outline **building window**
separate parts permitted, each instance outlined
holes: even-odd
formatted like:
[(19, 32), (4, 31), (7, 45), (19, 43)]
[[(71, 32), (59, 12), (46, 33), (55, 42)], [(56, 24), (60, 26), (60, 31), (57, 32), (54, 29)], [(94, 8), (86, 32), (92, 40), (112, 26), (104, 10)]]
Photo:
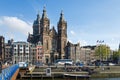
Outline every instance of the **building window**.
[(40, 56), (40, 59), (42, 59), (42, 56)]
[(19, 46), (22, 47), (22, 45)]
[(28, 53), (25, 54), (28, 55)]
[(38, 58), (39, 60), (39, 55)]
[(16, 52), (16, 49), (13, 50)]
[(36, 49), (39, 50), (39, 48)]
[(22, 53), (19, 54), (22, 55)]

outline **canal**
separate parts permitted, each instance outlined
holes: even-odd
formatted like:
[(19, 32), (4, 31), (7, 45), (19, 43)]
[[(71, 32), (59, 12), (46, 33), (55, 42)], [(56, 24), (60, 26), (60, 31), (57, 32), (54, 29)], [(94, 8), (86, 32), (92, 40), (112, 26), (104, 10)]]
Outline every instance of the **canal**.
[[(120, 80), (120, 78), (91, 78), (89, 79), (76, 79), (79, 80)], [(58, 79), (42, 79), (38, 78), (40, 79), (23, 79), (26, 80), (77, 80), (75, 79), (66, 79), (60, 78), (62, 79), (58, 78), (60, 79), (56, 78)], [(20, 80), (22, 79), (18, 79), (16, 80)]]
[[(78, 75), (76, 74), (84, 75), (88, 75), (88, 73), (83, 71), (74, 72), (73, 70), (73, 72), (69, 72), (65, 71), (66, 70), (62, 67), (57, 68), (59, 67), (55, 68), (57, 67), (51, 67), (50, 69), (50, 73), (48, 74), (51, 74), (50, 78), (49, 76), (46, 76), (48, 73), (47, 71), (48, 67), (39, 67), (41, 68), (36, 68), (32, 71), (32, 75), (30, 72), (26, 72), (25, 70), (20, 69), (19, 74), (22, 74), (16, 79), (19, 80), (120, 80), (120, 76), (119, 78), (120, 74), (118, 73), (109, 73), (105, 74), (107, 73), (95, 74), (95, 76), (94, 75), (89, 77), (90, 78), (86, 78), (86, 77), (83, 79), (66, 77), (65, 75), (63, 77), (63, 74), (75, 74)], [(111, 70), (107, 71), (109, 72), (113, 71), (118, 72), (118, 71), (120, 67), (114, 68), (115, 67), (111, 67)], [(99, 77), (109, 77), (107, 78), (98, 78)], [(96, 78), (92, 78), (94, 77), (98, 77)], [(99, 75), (101, 76), (98, 76)], [(112, 78), (113, 77), (115, 78)]]
[(92, 78), (94, 79), (89, 79), (92, 80), (120, 80), (120, 78)]

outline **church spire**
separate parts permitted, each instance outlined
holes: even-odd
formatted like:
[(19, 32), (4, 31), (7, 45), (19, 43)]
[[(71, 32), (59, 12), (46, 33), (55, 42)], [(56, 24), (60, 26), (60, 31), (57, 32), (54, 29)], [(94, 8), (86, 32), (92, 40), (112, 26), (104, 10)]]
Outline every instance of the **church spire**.
[(38, 17), (40, 17), (40, 11), (38, 10), (37, 18)]
[(41, 20), (39, 10), (37, 16), (37, 17), (33, 24), (33, 25), (37, 25), (40, 24), (40, 18)]
[(40, 22), (40, 11), (38, 11), (37, 17), (37, 21)]
[(43, 11), (42, 18), (47, 18), (46, 9), (46, 7), (44, 5)]
[(65, 21), (64, 18), (63, 10), (61, 10), (60, 19), (60, 21)]
[(42, 16), (41, 21), (41, 26), (42, 30), (41, 31), (48, 34), (49, 30), (50, 21), (47, 16), (46, 11), (46, 9), (44, 5)]

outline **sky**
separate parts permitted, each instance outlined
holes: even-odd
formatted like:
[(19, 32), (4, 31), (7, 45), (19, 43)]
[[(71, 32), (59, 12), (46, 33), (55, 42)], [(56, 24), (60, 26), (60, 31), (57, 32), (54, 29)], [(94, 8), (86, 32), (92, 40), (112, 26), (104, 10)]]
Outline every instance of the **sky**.
[(81, 47), (82, 46), (89, 45), (93, 45), (100, 44), (100, 43), (95, 42), (98, 40), (101, 41), (105, 40), (101, 44), (104, 44), (110, 46), (111, 49), (113, 50), (117, 50), (119, 46), (120, 40), (120, 4), (119, 6), (120, 0), (0, 0), (0, 35), (4, 36), (6, 41), (12, 38), (15, 40), (13, 41), (27, 41), (28, 34), (30, 31), (31, 35), (33, 33), (32, 28), (33, 22), (36, 18), (36, 16), (38, 13), (39, 11), (41, 17), (42, 15), (44, 5), (46, 7), (47, 15), (50, 20), (50, 27), (55, 26), (56, 30), (57, 28), (57, 24), (59, 20), (60, 16), (61, 10), (63, 10), (65, 20), (67, 21), (67, 27), (68, 41), (69, 41), (75, 44), (76, 43), (80, 42)]

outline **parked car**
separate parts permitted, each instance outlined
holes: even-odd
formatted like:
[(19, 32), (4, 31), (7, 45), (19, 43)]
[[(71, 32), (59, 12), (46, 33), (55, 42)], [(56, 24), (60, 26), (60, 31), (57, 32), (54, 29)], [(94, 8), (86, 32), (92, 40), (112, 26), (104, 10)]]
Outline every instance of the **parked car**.
[(77, 62), (76, 65), (77, 66), (83, 67), (84, 65), (84, 63), (82, 62)]
[(117, 64), (111, 63), (109, 63), (109, 66), (115, 66)]
[(60, 65), (65, 66), (63, 65), (68, 64), (72, 65), (73, 64), (73, 60), (69, 59), (59, 59), (55, 61), (55, 65)]

